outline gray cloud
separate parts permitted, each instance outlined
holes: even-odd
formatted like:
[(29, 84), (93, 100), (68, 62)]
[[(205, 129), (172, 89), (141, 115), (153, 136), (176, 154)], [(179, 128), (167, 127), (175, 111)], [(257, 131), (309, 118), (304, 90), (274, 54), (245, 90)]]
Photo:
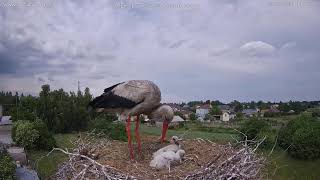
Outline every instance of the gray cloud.
[[(2, 8), (0, 12), (0, 90), (15, 90), (27, 92), (37, 92), (43, 82), (49, 83), (55, 88), (63, 88), (68, 91), (77, 89), (77, 80), (81, 82), (82, 86), (89, 86), (96, 96), (107, 86), (130, 79), (150, 79), (159, 84), (165, 101), (177, 101), (197, 99), (218, 99), (229, 101), (234, 99), (251, 100), (319, 99), (320, 86), (315, 82), (320, 81), (319, 70), (319, 60), (320, 42), (316, 40), (320, 31), (319, 11), (320, 3), (309, 6), (289, 7), (272, 5), (269, 0), (264, 0), (257, 2), (248, 0), (240, 1), (221, 1), (217, 0), (183, 1), (173, 0), (169, 3), (193, 3), (198, 8), (150, 8), (136, 7), (120, 8), (114, 5), (119, 1), (68, 1), (53, 1), (52, 7), (26, 7)], [(141, 3), (153, 3), (149, 1), (142, 0)]]

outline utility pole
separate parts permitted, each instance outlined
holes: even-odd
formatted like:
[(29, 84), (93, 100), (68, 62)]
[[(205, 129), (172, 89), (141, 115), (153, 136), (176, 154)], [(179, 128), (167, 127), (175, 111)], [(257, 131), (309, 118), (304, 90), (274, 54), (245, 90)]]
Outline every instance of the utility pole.
[(17, 119), (15, 120), (18, 120), (18, 96), (16, 94), (16, 107)]
[(77, 93), (78, 97), (81, 97), (82, 94), (80, 88), (80, 81), (78, 79), (78, 92)]

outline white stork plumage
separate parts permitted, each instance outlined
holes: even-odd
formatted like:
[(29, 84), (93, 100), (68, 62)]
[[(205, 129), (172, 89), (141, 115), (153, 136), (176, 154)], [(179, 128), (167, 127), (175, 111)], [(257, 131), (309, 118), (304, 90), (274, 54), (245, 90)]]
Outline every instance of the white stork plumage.
[(138, 151), (141, 152), (141, 143), (139, 131), (139, 118), (140, 114), (144, 114), (149, 116), (149, 118), (158, 121), (163, 121), (163, 125), (161, 139), (161, 143), (165, 140), (168, 127), (169, 124), (173, 118), (174, 114), (172, 108), (169, 106), (160, 104), (161, 98), (161, 93), (157, 85), (150, 81), (146, 80), (130, 80), (130, 81), (119, 83), (105, 89), (103, 94), (95, 98), (89, 103), (88, 108), (90, 109), (94, 109), (99, 112), (106, 111), (106, 112), (119, 113), (121, 120), (127, 120), (126, 126), (126, 130), (128, 139), (128, 145), (130, 153), (130, 158), (133, 159), (134, 158), (131, 140), (130, 126), (131, 116), (136, 116), (136, 120), (135, 135), (137, 140), (138, 146)]

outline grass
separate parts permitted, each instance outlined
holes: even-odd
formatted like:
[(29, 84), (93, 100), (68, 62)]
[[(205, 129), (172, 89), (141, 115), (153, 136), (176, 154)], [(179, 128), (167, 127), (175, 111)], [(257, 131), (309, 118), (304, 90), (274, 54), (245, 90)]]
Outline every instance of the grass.
[(288, 122), (288, 121), (296, 118), (300, 115), (285, 115), (287, 116), (273, 117), (266, 117), (266, 119), (275, 120), (279, 122)]
[[(274, 151), (271, 156), (268, 160), (272, 163), (268, 166), (268, 174), (272, 176), (271, 180), (272, 179), (277, 180), (282, 180), (286, 179), (291, 180), (314, 180), (319, 179), (320, 175), (319, 167), (320, 165), (320, 159), (312, 161), (298, 160), (293, 158), (289, 156), (288, 155), (287, 153), (280, 149)], [(275, 174), (273, 177), (272, 175), (275, 170)]]
[[(49, 151), (39, 150), (32, 150), (27, 152), (28, 156), (41, 179), (45, 179), (52, 175), (57, 169), (58, 165), (68, 158), (67, 157), (67, 156), (61, 153), (57, 152), (53, 152), (50, 156), (45, 156), (47, 155)], [(72, 146), (71, 141), (76, 138), (76, 134), (57, 134), (53, 137), (56, 139), (58, 147), (65, 148), (72, 148)]]
[[(224, 128), (212, 128), (216, 130), (217, 131), (212, 130), (209, 132), (202, 131), (198, 130), (197, 129), (194, 125), (188, 126), (189, 129), (187, 130), (183, 128), (176, 130), (169, 129), (167, 133), (167, 138), (168, 138), (174, 135), (181, 136), (184, 138), (197, 138), (208, 139), (216, 142), (225, 143), (231, 141), (233, 141), (232, 136), (234, 137), (238, 136), (236, 132), (230, 133), (230, 129)], [(140, 131), (142, 134), (159, 136), (160, 138), (161, 132), (161, 128), (157, 127), (149, 127), (145, 125), (141, 125), (140, 127)]]

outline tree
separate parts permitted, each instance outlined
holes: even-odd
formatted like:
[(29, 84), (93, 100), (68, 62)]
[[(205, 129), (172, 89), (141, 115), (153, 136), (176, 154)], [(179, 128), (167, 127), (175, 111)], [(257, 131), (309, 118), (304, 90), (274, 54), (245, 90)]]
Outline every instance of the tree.
[(195, 113), (191, 113), (189, 117), (191, 121), (196, 121), (197, 118)]
[(16, 165), (14, 163), (12, 159), (6, 150), (6, 148), (0, 144), (0, 180), (12, 180), (16, 178), (14, 178)]
[(239, 112), (237, 112), (236, 115), (236, 119), (239, 120), (243, 120), (243, 115), (244, 117), (243, 113)]
[(254, 101), (251, 101), (249, 104), (249, 108), (251, 109), (255, 109), (256, 107), (256, 105)]
[(224, 104), (218, 100), (214, 100), (216, 101), (211, 101), (211, 106), (215, 106), (222, 105)]
[(179, 116), (184, 119), (186, 118), (184, 116), (181, 112), (177, 111), (173, 113), (178, 116)]
[(242, 104), (238, 101), (234, 100), (235, 101), (231, 102), (231, 106), (233, 107), (235, 112), (240, 112), (244, 109), (243, 108)]
[(211, 111), (210, 109), (210, 114), (213, 115), (221, 115), (222, 113), (219, 107), (217, 106), (212, 106)]

